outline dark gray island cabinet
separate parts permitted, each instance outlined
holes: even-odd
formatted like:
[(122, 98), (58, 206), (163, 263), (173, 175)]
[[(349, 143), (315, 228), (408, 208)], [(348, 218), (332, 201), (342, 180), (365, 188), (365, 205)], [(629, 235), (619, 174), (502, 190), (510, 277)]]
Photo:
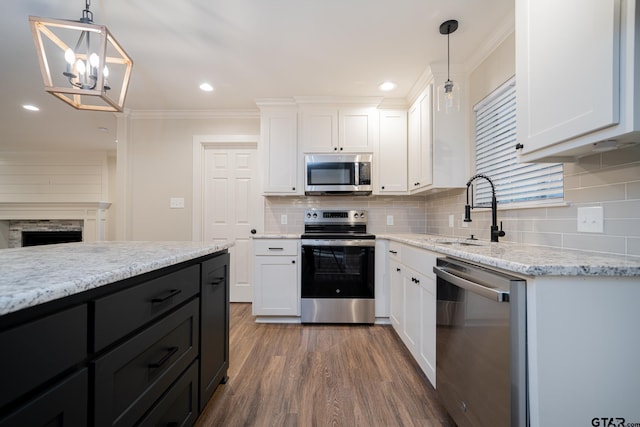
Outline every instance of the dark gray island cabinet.
[(229, 358), (229, 282), (228, 277), (229, 255), (227, 249), (0, 316), (0, 427), (15, 426), (152, 426), (163, 425), (186, 426), (193, 424), (219, 384), (226, 381)]

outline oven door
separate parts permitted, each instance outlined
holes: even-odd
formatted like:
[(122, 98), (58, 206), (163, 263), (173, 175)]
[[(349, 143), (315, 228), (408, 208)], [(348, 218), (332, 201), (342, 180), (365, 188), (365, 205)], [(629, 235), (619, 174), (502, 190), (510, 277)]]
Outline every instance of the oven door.
[(374, 299), (374, 262), (375, 240), (325, 240), (302, 240), (302, 265), (301, 298), (361, 298)]

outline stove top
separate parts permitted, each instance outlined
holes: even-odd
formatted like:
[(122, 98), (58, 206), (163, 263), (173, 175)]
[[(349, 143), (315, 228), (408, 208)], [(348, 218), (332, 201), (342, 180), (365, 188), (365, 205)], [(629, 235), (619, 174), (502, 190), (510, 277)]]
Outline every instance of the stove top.
[(304, 233), (301, 239), (375, 239), (375, 236), (366, 232), (368, 213), (364, 210), (331, 210), (310, 209), (305, 210), (304, 221)]

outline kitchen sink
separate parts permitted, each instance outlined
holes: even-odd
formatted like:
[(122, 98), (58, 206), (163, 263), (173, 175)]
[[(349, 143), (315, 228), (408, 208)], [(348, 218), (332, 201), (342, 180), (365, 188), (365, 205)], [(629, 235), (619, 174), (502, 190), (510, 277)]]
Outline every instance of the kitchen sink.
[(476, 240), (464, 239), (435, 239), (432, 241), (437, 244), (456, 246), (486, 246), (490, 243)]

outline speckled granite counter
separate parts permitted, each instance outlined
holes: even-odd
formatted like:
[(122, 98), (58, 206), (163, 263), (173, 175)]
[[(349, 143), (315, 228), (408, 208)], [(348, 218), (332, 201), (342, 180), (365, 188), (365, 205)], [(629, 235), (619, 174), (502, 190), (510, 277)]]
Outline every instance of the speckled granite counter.
[(97, 243), (73, 243), (0, 250), (0, 315), (9, 313), (125, 279), (227, 249), (231, 244), (217, 245), (201, 242), (101, 242)]
[(553, 248), (506, 242), (493, 243), (485, 241), (472, 241), (451, 237), (416, 234), (376, 234), (377, 239), (387, 239), (452, 256), (462, 259), (513, 272), (531, 276), (638, 276), (640, 281), (640, 257), (629, 257), (597, 254), (588, 252)]

